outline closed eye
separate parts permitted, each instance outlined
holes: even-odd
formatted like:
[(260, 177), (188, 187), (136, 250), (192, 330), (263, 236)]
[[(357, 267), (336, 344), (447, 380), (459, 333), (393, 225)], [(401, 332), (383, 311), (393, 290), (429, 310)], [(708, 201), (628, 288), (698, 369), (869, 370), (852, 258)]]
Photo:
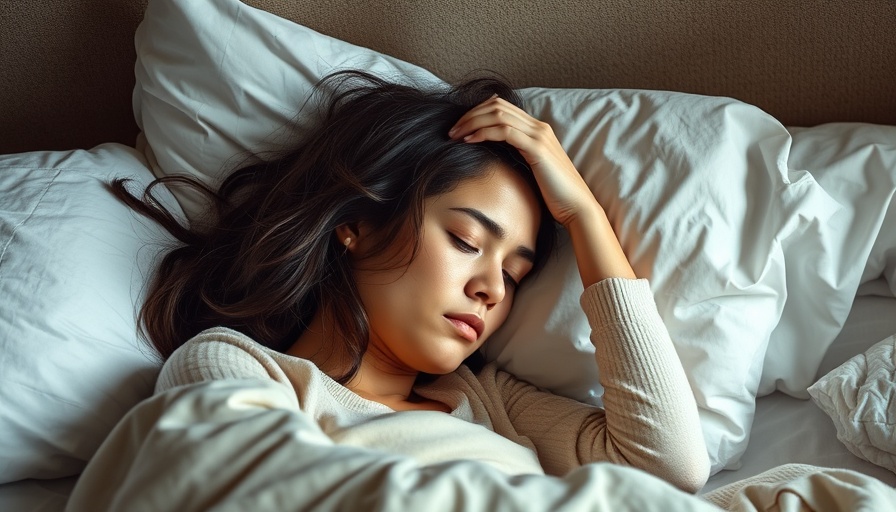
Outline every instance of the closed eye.
[(504, 274), (504, 278), (508, 285), (514, 290), (516, 290), (519, 286), (519, 282), (514, 279), (509, 273), (505, 271)]
[[(459, 237), (449, 232), (449, 236), (456, 247), (463, 252), (471, 254), (479, 254), (479, 249), (469, 244)], [(504, 279), (507, 284), (511, 289), (516, 290), (519, 286), (519, 282), (512, 277), (508, 272), (504, 271), (503, 273)]]
[(469, 244), (459, 237), (451, 233), (449, 233), (450, 238), (456, 247), (463, 252), (473, 254), (479, 254), (479, 249)]

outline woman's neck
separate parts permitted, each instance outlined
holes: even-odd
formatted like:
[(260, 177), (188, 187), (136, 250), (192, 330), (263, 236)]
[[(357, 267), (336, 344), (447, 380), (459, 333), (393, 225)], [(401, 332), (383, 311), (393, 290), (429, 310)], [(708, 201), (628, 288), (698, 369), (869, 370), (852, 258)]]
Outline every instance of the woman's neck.
[[(416, 399), (412, 389), (419, 373), (389, 365), (387, 357), (378, 357), (378, 352), (375, 347), (369, 347), (362, 358), (360, 367), (357, 372), (344, 386), (364, 398), (382, 403), (395, 409), (405, 403), (413, 403)], [(327, 319), (325, 313), (319, 312), (298, 339), (287, 351), (287, 354), (311, 361), (324, 373), (335, 379), (345, 374), (351, 366), (352, 361), (339, 341), (332, 322)]]

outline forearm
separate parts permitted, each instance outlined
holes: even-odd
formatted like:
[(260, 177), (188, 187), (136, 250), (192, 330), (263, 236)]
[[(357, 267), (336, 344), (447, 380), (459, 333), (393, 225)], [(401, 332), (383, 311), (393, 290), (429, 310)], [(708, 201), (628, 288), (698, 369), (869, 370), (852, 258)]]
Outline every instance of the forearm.
[(690, 491), (700, 489), (708, 476), (709, 464), (695, 400), (675, 349), (657, 310), (646, 279), (637, 281), (612, 279), (585, 290), (581, 302), (592, 327), (592, 340), (596, 348), (595, 354), (604, 391), (603, 399), (606, 417), (606, 433), (594, 432), (590, 435), (599, 440), (605, 435), (606, 445), (595, 447), (598, 451), (605, 450), (611, 460), (624, 460), (631, 465), (648, 470)]
[(595, 201), (586, 201), (565, 224), (570, 236), (585, 291), (582, 302), (592, 327), (592, 340), (596, 347), (596, 359), (604, 390), (605, 422), (595, 422), (583, 435), (599, 444), (595, 449), (611, 460), (626, 463), (651, 472), (692, 492), (701, 488), (708, 475), (708, 460), (695, 400), (675, 349), (659, 314), (646, 281), (638, 281), (603, 208)]
[(636, 276), (602, 207), (595, 201), (580, 212), (565, 226), (569, 234), (584, 288), (586, 288), (607, 278), (616, 277), (634, 279)]

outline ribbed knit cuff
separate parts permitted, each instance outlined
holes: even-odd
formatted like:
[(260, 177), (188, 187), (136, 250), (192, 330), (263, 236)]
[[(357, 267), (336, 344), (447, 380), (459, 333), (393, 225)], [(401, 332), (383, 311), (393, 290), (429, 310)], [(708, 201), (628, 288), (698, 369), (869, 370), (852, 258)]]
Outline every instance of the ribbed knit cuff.
[(650, 318), (658, 315), (654, 298), (647, 279), (608, 278), (590, 286), (584, 291), (580, 299), (580, 303), (586, 315), (593, 330), (599, 330), (605, 326), (617, 323), (626, 323), (631, 320)]

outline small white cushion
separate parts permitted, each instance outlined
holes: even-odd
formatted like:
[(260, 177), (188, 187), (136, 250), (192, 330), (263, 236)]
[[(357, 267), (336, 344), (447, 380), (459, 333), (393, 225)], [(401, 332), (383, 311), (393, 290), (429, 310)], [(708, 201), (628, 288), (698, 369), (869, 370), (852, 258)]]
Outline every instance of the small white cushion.
[[(550, 122), (594, 192), (611, 215), (624, 247), (639, 274), (648, 278), (695, 391), (714, 472), (736, 461), (746, 445), (765, 349), (786, 301), (783, 243), (807, 224), (825, 219), (837, 207), (807, 173), (790, 172), (786, 165), (791, 136), (779, 123), (761, 111), (733, 100), (666, 92), (528, 89), (523, 91), (530, 113)], [(326, 36), (234, 0), (181, 2), (156, 0), (150, 3), (136, 38), (138, 57), (134, 106), (137, 119), (144, 132), (147, 155), (157, 175), (188, 173), (215, 187), (244, 152), (281, 148), (302, 131), (306, 118), (296, 114), (316, 81), (338, 68), (360, 68), (397, 80), (438, 83), (438, 79), (421, 68)], [(597, 401), (600, 391), (584, 317), (577, 303), (581, 287), (570, 249), (561, 247), (558, 258), (522, 290), (507, 326), (489, 342), (488, 354), (531, 382), (586, 401)], [(189, 216), (202, 215), (202, 204), (182, 191), (174, 191)]]
[[(108, 143), (88, 151), (38, 152), (0, 156), (0, 298), (0, 417), (0, 484), (26, 478), (55, 478), (79, 473), (112, 428), (131, 407), (151, 393), (159, 365), (150, 349), (138, 342), (135, 316), (160, 243), (169, 240), (159, 227), (135, 214), (108, 191), (105, 184), (115, 177), (134, 177), (139, 192), (153, 177), (142, 155), (132, 148)], [(169, 202), (177, 213), (178, 206), (169, 195)]]
[(844, 443), (851, 452), (860, 457), (896, 473), (896, 393), (896, 333), (872, 346), (865, 353), (855, 356), (820, 379), (807, 389), (813, 400), (834, 421), (838, 439)]

